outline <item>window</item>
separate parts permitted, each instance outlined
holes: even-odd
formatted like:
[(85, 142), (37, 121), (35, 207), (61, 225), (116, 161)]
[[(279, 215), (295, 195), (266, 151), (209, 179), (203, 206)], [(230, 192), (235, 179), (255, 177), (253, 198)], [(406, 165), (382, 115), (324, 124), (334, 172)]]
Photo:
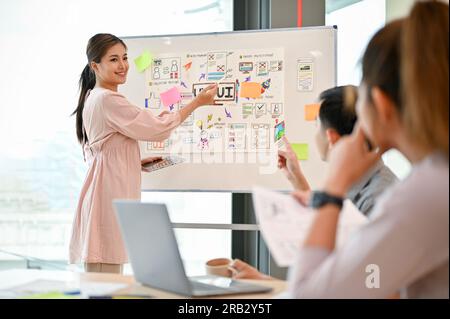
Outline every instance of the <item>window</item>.
[[(2, 146), (0, 153), (0, 247), (7, 251), (48, 260), (67, 261), (71, 225), (81, 187), (87, 168), (83, 160), (81, 149), (75, 138), (75, 119), (69, 115), (75, 108), (77, 100), (77, 84), (81, 71), (86, 64), (85, 49), (87, 41), (94, 33), (105, 32), (125, 36), (227, 31), (232, 31), (232, 0), (182, 0), (160, 1), (155, 6), (155, 1), (130, 0), (125, 2), (114, 0), (18, 0), (0, 2), (0, 36), (2, 40), (2, 49), (0, 53), (0, 67), (3, 75), (0, 81), (0, 94), (2, 101), (0, 108), (0, 133)], [(167, 194), (167, 201), (174, 205), (184, 205), (178, 194)], [(215, 202), (217, 197), (205, 196), (204, 202)], [(219, 235), (208, 235), (213, 242)], [(219, 246), (223, 244), (222, 237), (217, 240)], [(0, 259), (8, 259), (7, 255), (1, 255)], [(224, 203), (230, 200), (224, 196)], [(188, 236), (183, 241), (191, 240)]]
[[(174, 193), (166, 192), (143, 192), (142, 201), (147, 202), (165, 203), (168, 209), (171, 221), (175, 223), (198, 223), (209, 224), (213, 223), (224, 224), (231, 224), (231, 193), (211, 193), (195, 192), (197, 193), (183, 192)], [(231, 258), (231, 230), (195, 229), (175, 229), (175, 233), (177, 238), (180, 250), (188, 275), (199, 275), (204, 274), (204, 265), (205, 261), (213, 258), (224, 257)]]
[[(336, 6), (337, 1), (327, 0), (327, 6), (326, 25), (338, 25), (338, 34), (337, 61), (338, 69), (337, 71), (338, 85), (349, 85), (347, 84), (359, 85), (361, 78), (360, 60), (368, 43), (373, 35), (386, 24), (386, 1), (375, 0), (349, 1), (352, 4), (342, 7)], [(399, 178), (403, 178), (409, 174), (411, 168), (410, 164), (402, 154), (394, 150), (386, 153), (383, 157), (385, 163)], [(336, 7), (338, 9), (332, 10)]]
[[(361, 57), (370, 39), (378, 30), (384, 26), (386, 17), (385, 1), (375, 0), (363, 0), (330, 12), (326, 16), (326, 25), (337, 25), (338, 29), (337, 60), (338, 70), (338, 85), (346, 85), (348, 84), (359, 85), (361, 77), (361, 73), (359, 63)], [(328, 8), (331, 7), (327, 2)], [(366, 18), (370, 16), (370, 19)]]

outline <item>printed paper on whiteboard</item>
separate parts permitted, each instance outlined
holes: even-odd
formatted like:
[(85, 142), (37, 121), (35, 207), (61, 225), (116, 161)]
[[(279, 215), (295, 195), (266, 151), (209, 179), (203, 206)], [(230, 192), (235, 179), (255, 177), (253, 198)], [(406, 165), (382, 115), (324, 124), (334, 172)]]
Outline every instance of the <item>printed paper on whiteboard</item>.
[(297, 87), (298, 91), (302, 92), (309, 91), (313, 91), (314, 85), (314, 64), (313, 59), (300, 59), (297, 63)]
[[(209, 85), (216, 83), (218, 86), (213, 105), (205, 106), (198, 109), (163, 142), (147, 142), (146, 154), (153, 154), (204, 153), (208, 154), (221, 153), (276, 153), (281, 141), (274, 138), (277, 125), (285, 120), (284, 93), (284, 80), (285, 76), (284, 47), (261, 49), (243, 49), (202, 51), (193, 52), (187, 51), (178, 51), (155, 54), (151, 66), (146, 71), (145, 86), (147, 94), (143, 102), (146, 108), (156, 116), (164, 111), (176, 112), (185, 106)], [(177, 89), (176, 95), (168, 94)], [(196, 125), (200, 121), (205, 125)]]

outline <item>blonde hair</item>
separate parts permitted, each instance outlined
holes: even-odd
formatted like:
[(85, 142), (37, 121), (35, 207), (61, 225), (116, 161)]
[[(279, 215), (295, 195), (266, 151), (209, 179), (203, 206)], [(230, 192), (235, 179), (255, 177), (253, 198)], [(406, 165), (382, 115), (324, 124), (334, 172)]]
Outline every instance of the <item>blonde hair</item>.
[(403, 21), (401, 48), (401, 92), (404, 108), (401, 114), (404, 127), (408, 137), (420, 145), (443, 152), (448, 158), (449, 152), (449, 126), (448, 122), (449, 108), (449, 6), (439, 1), (424, 1), (415, 4), (408, 18)]

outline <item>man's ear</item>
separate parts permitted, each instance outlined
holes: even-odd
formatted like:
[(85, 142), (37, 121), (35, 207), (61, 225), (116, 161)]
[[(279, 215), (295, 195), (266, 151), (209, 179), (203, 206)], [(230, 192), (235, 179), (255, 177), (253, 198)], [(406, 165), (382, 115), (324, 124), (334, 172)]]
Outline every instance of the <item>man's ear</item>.
[(329, 128), (325, 131), (327, 139), (330, 146), (334, 145), (341, 137), (341, 136), (336, 130), (332, 128)]
[(373, 102), (376, 112), (381, 124), (384, 124), (391, 121), (395, 115), (396, 111), (395, 105), (391, 98), (378, 87), (371, 88), (371, 94)]

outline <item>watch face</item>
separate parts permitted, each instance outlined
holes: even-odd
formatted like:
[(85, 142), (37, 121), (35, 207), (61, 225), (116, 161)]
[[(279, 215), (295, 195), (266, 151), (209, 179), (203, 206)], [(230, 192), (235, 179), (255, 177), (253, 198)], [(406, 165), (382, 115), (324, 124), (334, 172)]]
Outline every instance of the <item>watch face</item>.
[(314, 208), (318, 208), (322, 206), (322, 198), (321, 193), (317, 192), (314, 192), (312, 198), (311, 202), (311, 206)]
[(342, 208), (343, 204), (343, 199), (335, 196), (330, 195), (324, 192), (313, 192), (311, 202), (311, 207), (316, 209), (328, 204), (333, 204), (339, 207), (340, 208)]

